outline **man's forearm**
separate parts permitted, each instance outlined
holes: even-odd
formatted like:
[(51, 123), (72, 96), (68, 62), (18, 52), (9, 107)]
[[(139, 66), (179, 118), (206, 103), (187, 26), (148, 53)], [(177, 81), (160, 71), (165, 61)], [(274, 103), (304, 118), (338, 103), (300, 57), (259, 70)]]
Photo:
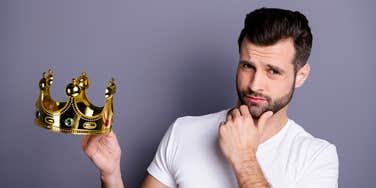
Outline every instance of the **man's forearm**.
[(270, 187), (264, 176), (262, 171), (256, 158), (257, 157), (252, 157), (252, 158), (233, 164), (234, 171), (237, 178), (238, 184), (240, 188), (270, 188)]

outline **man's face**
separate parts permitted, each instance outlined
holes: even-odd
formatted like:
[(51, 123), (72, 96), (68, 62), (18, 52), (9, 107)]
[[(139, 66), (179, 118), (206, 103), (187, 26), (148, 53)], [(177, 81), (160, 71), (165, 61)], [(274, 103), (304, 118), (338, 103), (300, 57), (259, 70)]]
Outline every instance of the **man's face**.
[(269, 46), (257, 46), (253, 44), (245, 37), (242, 43), (240, 51), (240, 60), (237, 71), (237, 91), (240, 103), (248, 106), (252, 116), (254, 119), (258, 119), (265, 111), (272, 111), (275, 113), (286, 107), (290, 101), (294, 92), (295, 84), (295, 75), (293, 63), (295, 52), (293, 41), (291, 39), (279, 40), (276, 44)]

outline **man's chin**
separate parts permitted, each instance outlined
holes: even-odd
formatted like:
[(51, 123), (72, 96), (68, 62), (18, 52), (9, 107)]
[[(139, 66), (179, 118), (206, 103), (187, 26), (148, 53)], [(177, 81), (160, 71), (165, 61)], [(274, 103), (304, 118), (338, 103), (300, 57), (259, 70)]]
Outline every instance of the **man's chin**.
[(249, 108), (250, 113), (252, 117), (252, 118), (258, 120), (264, 112), (264, 110), (262, 109), (259, 108), (261, 107), (252, 106), (250, 107)]
[(251, 111), (251, 115), (253, 119), (257, 120), (261, 117), (262, 113), (252, 113)]
[(256, 103), (247, 102), (243, 99), (240, 103), (242, 105), (246, 105), (248, 108), (253, 119), (258, 120), (265, 111), (266, 107)]

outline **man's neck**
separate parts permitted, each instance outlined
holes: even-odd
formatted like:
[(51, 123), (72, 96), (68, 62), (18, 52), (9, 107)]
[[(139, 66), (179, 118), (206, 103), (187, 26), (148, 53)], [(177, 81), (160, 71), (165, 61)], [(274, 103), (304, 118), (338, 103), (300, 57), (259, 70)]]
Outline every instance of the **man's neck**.
[[(286, 125), (288, 120), (287, 111), (287, 106), (285, 106), (285, 107), (276, 113), (274, 114), (268, 119), (264, 128), (263, 134), (261, 135), (260, 144), (263, 143), (275, 135)], [(257, 127), (257, 121), (256, 119), (255, 124)]]

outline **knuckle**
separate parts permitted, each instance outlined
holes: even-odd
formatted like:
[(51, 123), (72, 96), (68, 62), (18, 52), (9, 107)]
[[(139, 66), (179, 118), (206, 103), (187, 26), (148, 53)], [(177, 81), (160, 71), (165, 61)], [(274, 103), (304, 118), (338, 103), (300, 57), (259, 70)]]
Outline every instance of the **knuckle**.
[(234, 110), (233, 108), (232, 114), (235, 115), (240, 111), (236, 108)]
[(90, 157), (90, 150), (88, 148), (84, 148), (83, 150), (86, 155)]
[(243, 121), (243, 117), (238, 117), (240, 116), (237, 117), (234, 119), (236, 123), (239, 123)]
[(222, 138), (224, 134), (225, 131), (224, 128), (220, 128), (222, 129), (219, 129), (219, 138)]

